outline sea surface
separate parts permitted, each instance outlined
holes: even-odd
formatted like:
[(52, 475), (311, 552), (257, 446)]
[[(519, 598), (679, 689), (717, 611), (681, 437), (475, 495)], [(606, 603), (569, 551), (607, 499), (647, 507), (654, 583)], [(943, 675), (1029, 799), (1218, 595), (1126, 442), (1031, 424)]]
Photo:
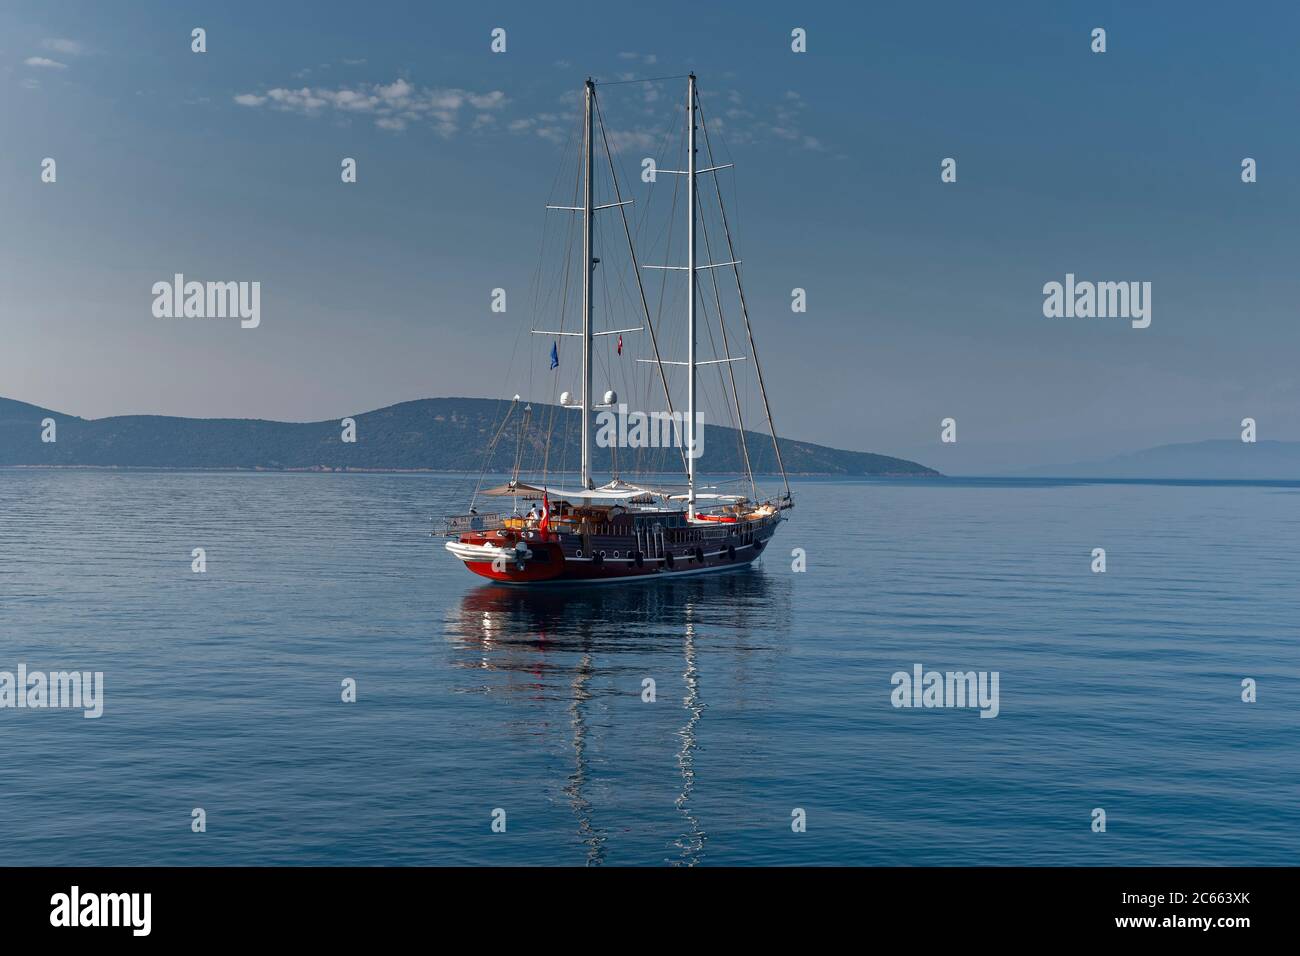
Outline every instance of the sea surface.
[[(533, 593), (480, 583), (430, 537), (430, 516), (463, 512), (472, 480), (432, 475), (209, 473), (0, 469), (0, 669), (103, 671), (104, 716), (91, 720), (74, 710), (0, 709), (0, 856), (5, 864), (1070, 865), (1141, 864), (1297, 864), (1300, 847), (1300, 484), (1121, 483), (947, 479), (795, 482), (796, 507), (757, 566), (745, 571), (626, 586)], [(999, 716), (989, 720), (970, 708), (894, 708), (891, 675), (923, 669), (999, 672)], [(1242, 679), (1257, 681), (1257, 702), (1242, 702)], [(193, 548), (206, 549), (206, 573), (191, 570)], [(1106, 572), (1091, 571), (1096, 547), (1106, 549)], [(206, 811), (206, 832), (192, 832), (193, 809)], [(346, 678), (356, 680), (356, 703), (341, 700)], [(1093, 832), (1094, 808), (1106, 811), (1106, 832)]]

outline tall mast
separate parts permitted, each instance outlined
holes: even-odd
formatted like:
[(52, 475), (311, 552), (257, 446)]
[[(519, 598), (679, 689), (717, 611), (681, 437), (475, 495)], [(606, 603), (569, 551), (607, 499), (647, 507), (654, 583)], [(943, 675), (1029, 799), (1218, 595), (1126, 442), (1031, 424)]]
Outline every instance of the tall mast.
[(582, 365), (581, 482), (583, 490), (593, 487), (591, 459), (592, 357), (593, 348), (592, 315), (594, 259), (593, 254), (593, 224), (594, 210), (593, 195), (594, 153), (593, 130), (593, 103), (596, 85), (589, 77), (585, 84), (584, 150), (583, 257), (585, 272), (583, 283), (582, 320), (583, 354)]
[(687, 159), (688, 255), (688, 307), (687, 311), (688, 339), (687, 371), (688, 377), (687, 442), (687, 487), (688, 520), (695, 518), (697, 442), (696, 430), (696, 321), (695, 317), (697, 276), (695, 231), (696, 217), (696, 147), (695, 143), (696, 121), (695, 114), (696, 78), (693, 72), (688, 76), (688, 132)]

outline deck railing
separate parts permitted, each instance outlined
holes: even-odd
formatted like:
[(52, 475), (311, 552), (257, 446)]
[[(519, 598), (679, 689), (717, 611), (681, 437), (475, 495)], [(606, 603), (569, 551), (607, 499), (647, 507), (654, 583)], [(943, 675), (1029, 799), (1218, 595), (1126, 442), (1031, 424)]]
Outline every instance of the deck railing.
[(442, 533), (447, 534), (456, 534), (474, 531), (485, 531), (501, 529), (505, 526), (505, 516), (501, 514), (473, 514), (450, 516), (444, 518)]
[[(711, 526), (695, 525), (688, 528), (676, 527), (656, 528), (652, 525), (643, 525), (641, 531), (645, 534), (661, 534), (665, 544), (678, 545), (701, 541), (717, 541), (754, 531), (762, 525), (762, 519), (750, 519), (731, 524), (719, 524)], [(526, 519), (517, 515), (494, 514), (451, 515), (444, 519), (441, 533), (450, 535), (474, 531), (492, 531), (510, 528), (521, 531), (539, 531), (538, 519)], [(584, 534), (591, 537), (624, 536), (635, 534), (634, 526), (629, 523), (594, 522), (561, 518), (550, 521), (550, 530), (555, 533)]]

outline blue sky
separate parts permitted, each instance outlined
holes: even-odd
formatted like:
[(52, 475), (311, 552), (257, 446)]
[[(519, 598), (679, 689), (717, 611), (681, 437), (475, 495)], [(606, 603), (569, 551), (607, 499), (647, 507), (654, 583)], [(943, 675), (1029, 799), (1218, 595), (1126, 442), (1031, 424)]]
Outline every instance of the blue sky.
[[(0, 394), (90, 417), (130, 412), (320, 420), (423, 396), (511, 394), (499, 371), (526, 316), (488, 311), (491, 288), (525, 291), (537, 265), (541, 220), (582, 79), (696, 73), (736, 163), (748, 295), (781, 433), (839, 446), (905, 455), (950, 472), (987, 472), (1088, 458), (1172, 441), (1236, 437), (1243, 416), (1258, 419), (1261, 439), (1300, 439), (1296, 259), (1300, 178), (1293, 40), (1300, 18), (1291, 4), (1253, 4), (1248, 16), (1211, 3), (854, 5), (745, 4), (743, 15), (714, 5), (319, 3), (10, 3), (0, 9)], [(151, 315), (151, 284), (180, 271), (194, 278), (262, 281), (262, 326), (160, 321)], [(1153, 323), (1142, 331), (1119, 319), (1044, 319), (1042, 285), (1065, 277), (1153, 283)], [(604, 88), (602, 106), (632, 159), (682, 96), (675, 82), (651, 102), (640, 84)], [(939, 446), (939, 421), (958, 418), (958, 445)], [(339, 183), (340, 157), (358, 159), (359, 183)], [(791, 288), (808, 289), (808, 313), (790, 313)], [(939, 162), (957, 158), (958, 183), (939, 183)], [(807, 28), (809, 53), (789, 52), (794, 26)], [(190, 53), (192, 27), (207, 29), (208, 53)], [(1106, 27), (1109, 51), (1093, 55), (1088, 33)], [(1259, 183), (1240, 182), (1240, 161), (1258, 160)], [(57, 159), (58, 183), (40, 183), (40, 161)], [(507, 29), (507, 53), (489, 52), (492, 28)]]

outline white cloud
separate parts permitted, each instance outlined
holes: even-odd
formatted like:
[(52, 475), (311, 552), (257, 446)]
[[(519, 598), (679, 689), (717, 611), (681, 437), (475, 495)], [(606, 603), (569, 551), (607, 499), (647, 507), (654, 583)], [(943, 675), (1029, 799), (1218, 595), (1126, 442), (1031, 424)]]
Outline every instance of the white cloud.
[(66, 69), (67, 65), (57, 61), (43, 57), (32, 56), (24, 60), (25, 65), (33, 67), (55, 69)]
[(495, 109), (505, 104), (505, 94), (500, 91), (493, 91), (486, 94), (468, 94), (468, 99), (471, 105), (478, 109)]
[(506, 127), (510, 132), (531, 134), (553, 143), (563, 143), (567, 137), (564, 127), (557, 125), (557, 118), (555, 114), (543, 113), (533, 117), (521, 118), (510, 121)]
[(637, 61), (649, 65), (653, 65), (657, 63), (657, 55), (653, 54), (642, 54), (634, 52), (621, 52), (617, 55), (620, 59)]
[(731, 105), (722, 110), (722, 115), (705, 116), (710, 128), (722, 130), (725, 124), (727, 141), (731, 144), (736, 145), (764, 140), (780, 140), (810, 151), (823, 152), (828, 148), (819, 138), (809, 134), (803, 128), (807, 102), (799, 92), (787, 89), (777, 100), (767, 107), (751, 103), (742, 106), (746, 101), (737, 90), (715, 94)]
[[(558, 144), (567, 141), (572, 125), (575, 94), (571, 89), (559, 97), (565, 109), (511, 117), (509, 97), (501, 90), (476, 91), (455, 87), (420, 87), (400, 76), (390, 83), (368, 83), (328, 86), (277, 87), (233, 96), (236, 105), (310, 116), (368, 117), (379, 129), (395, 132), (423, 126), (446, 138), (467, 131), (501, 130)], [(796, 91), (784, 91), (764, 104), (751, 103), (735, 90), (718, 90), (707, 95), (717, 98), (718, 111), (707, 109), (708, 126), (734, 145), (764, 140), (782, 142), (811, 151), (826, 151), (828, 146), (805, 129), (807, 102)], [(611, 145), (620, 151), (653, 152), (662, 146), (667, 96), (659, 87), (648, 86), (638, 94), (640, 121), (624, 114), (624, 127), (610, 130)], [(623, 58), (648, 62), (645, 54), (619, 54)]]
[(611, 146), (616, 151), (621, 152), (625, 150), (653, 150), (660, 146), (663, 136), (663, 132), (644, 128), (623, 130), (610, 130), (608, 134)]
[(418, 88), (402, 77), (388, 84), (362, 84), (355, 87), (328, 88), (324, 87), (273, 88), (261, 93), (242, 93), (233, 98), (237, 104), (256, 107), (267, 105), (274, 110), (314, 116), (328, 111), (373, 116), (376, 127), (397, 132), (419, 122), (429, 123), (440, 135), (451, 136), (461, 128), (463, 110), (477, 111), (472, 121), (475, 127), (487, 125), (491, 120), (480, 119), (485, 113), (502, 109), (509, 102), (502, 91), (479, 92), (455, 88)]
[(80, 42), (69, 39), (61, 38), (47, 38), (42, 41), (42, 46), (46, 49), (65, 55), (74, 56), (80, 56), (84, 51), (84, 47)]

